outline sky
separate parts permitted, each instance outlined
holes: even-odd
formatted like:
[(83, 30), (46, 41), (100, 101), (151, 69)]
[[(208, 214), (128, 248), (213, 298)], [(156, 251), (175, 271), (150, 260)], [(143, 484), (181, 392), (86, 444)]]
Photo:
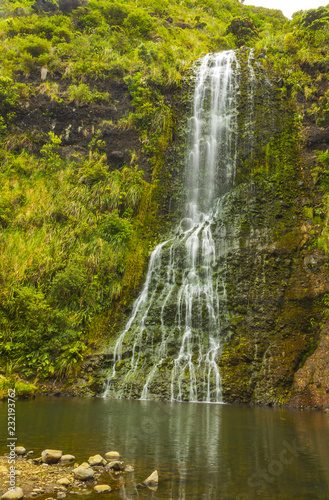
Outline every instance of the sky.
[(326, 6), (329, 2), (329, 0), (267, 0), (245, 0), (244, 4), (247, 5), (262, 6), (268, 8), (281, 10), (286, 17), (291, 18), (292, 14), (297, 11), (302, 10), (307, 10), (312, 8), (316, 8), (320, 6)]

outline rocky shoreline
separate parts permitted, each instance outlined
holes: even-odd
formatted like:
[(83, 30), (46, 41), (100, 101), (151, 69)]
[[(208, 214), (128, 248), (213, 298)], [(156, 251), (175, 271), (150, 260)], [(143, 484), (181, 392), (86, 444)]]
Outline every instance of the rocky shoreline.
[[(52, 495), (45, 500), (64, 498), (69, 494), (78, 494), (94, 492), (99, 493), (109, 493), (120, 488), (127, 483), (135, 483), (136, 488), (149, 488), (155, 491), (158, 485), (158, 474), (156, 470), (141, 483), (136, 482), (134, 474), (134, 467), (126, 464), (118, 452), (114, 451), (107, 452), (103, 457), (99, 453), (89, 457), (87, 461), (80, 464), (75, 461), (74, 455), (65, 454), (60, 450), (47, 449), (42, 452), (41, 457), (33, 458), (33, 451), (27, 451), (23, 446), (16, 446), (15, 451), (15, 459), (13, 465), (9, 455), (0, 456), (0, 490), (1, 500), (20, 500), (24, 498), (34, 498), (39, 496)], [(14, 475), (14, 487), (12, 481)]]

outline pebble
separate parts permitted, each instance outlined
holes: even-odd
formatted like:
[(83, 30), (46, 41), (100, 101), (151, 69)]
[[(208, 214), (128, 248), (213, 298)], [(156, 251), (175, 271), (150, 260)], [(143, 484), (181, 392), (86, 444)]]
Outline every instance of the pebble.
[(105, 454), (105, 458), (109, 460), (117, 460), (121, 458), (121, 456), (118, 452), (114, 451), (110, 451)]
[(147, 486), (154, 486), (158, 485), (158, 473), (156, 469), (147, 479), (143, 481), (143, 485), (144, 484)]
[(47, 449), (43, 451), (42, 450), (41, 459), (42, 457), (42, 462), (49, 464), (53, 464), (59, 462), (59, 461), (62, 456), (62, 452), (61, 450)]
[(107, 493), (111, 491), (112, 490), (110, 486), (108, 485), (98, 485), (94, 487), (94, 491), (96, 491), (98, 493)]
[(1, 496), (1, 500), (20, 500), (22, 499), (24, 495), (23, 490), (19, 487), (17, 487), (13, 489), (15, 490), (10, 490), (5, 493)]
[(74, 462), (75, 460), (75, 456), (68, 454), (64, 455), (63, 454), (61, 458), (60, 459), (60, 463), (65, 463)]
[(96, 455), (89, 457), (88, 462), (91, 466), (95, 466), (106, 465), (107, 462), (101, 455), (97, 454)]
[(26, 449), (22, 446), (16, 446), (15, 449), (15, 453), (18, 455), (25, 455), (26, 453)]
[(68, 478), (60, 478), (57, 482), (57, 484), (64, 486), (68, 486), (72, 483), (71, 482)]
[(122, 461), (112, 461), (111, 463), (110, 461), (106, 467), (107, 470), (112, 469), (110, 470), (120, 471), (124, 469), (124, 462)]
[(77, 468), (73, 470), (73, 472), (75, 479), (82, 480), (88, 480), (94, 477), (94, 471), (87, 463), (87, 466), (82, 464)]

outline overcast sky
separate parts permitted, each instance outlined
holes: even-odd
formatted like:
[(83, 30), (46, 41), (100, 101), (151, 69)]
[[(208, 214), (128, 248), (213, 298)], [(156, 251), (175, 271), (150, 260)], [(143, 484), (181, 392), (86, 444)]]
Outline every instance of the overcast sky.
[(263, 6), (263, 7), (281, 10), (286, 17), (291, 18), (292, 14), (297, 11), (302, 10), (307, 10), (312, 8), (316, 8), (320, 6), (325, 6), (328, 4), (329, 0), (320, 1), (318, 0), (245, 0), (245, 5)]

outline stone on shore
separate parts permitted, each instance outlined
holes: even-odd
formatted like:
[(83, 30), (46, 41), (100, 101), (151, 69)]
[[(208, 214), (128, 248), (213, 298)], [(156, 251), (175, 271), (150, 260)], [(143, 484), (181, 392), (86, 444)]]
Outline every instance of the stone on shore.
[(134, 472), (134, 470), (135, 470), (133, 466), (129, 465), (127, 465), (126, 467), (125, 465), (124, 472)]
[(80, 466), (73, 470), (73, 474), (75, 478), (76, 479), (84, 481), (88, 480), (93, 478), (94, 474), (94, 470), (91, 468), (89, 464), (85, 465), (85, 464), (80, 465)]
[(61, 485), (62, 486), (68, 486), (72, 483), (71, 482), (68, 478), (63, 477), (65, 478), (59, 478), (61, 479), (57, 480), (57, 484)]
[(61, 458), (60, 459), (60, 463), (67, 463), (74, 462), (75, 460), (75, 456), (68, 454), (64, 455), (63, 454)]
[(41, 453), (42, 462), (48, 464), (53, 464), (59, 462), (62, 456), (62, 451), (60, 450), (46, 449)]
[(17, 455), (21, 455), (21, 456), (26, 454), (26, 449), (22, 446), (16, 446), (15, 448), (15, 452)]
[(107, 464), (107, 462), (101, 455), (97, 454), (96, 455), (89, 457), (88, 461), (91, 466), (99, 466), (103, 465), (103, 466)]
[(110, 461), (106, 467), (106, 470), (111, 470), (120, 471), (124, 469), (124, 462), (122, 461), (112, 461), (111, 463)]
[(147, 479), (143, 481), (143, 484), (147, 486), (157, 486), (158, 484), (158, 473), (156, 469)]
[(122, 457), (121, 456), (118, 452), (114, 451), (110, 451), (105, 454), (105, 458), (108, 460), (118, 460)]
[(97, 485), (94, 487), (94, 491), (96, 491), (98, 493), (107, 493), (111, 491), (112, 490), (110, 486), (108, 485)]
[(24, 496), (23, 490), (19, 487), (15, 487), (14, 490), (9, 490), (1, 496), (1, 500), (21, 500)]

